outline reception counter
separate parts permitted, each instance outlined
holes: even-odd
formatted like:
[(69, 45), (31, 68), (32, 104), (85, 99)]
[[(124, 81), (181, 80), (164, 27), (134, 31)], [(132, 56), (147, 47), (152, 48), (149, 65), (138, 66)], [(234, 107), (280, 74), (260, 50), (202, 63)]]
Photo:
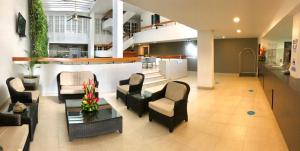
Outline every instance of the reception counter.
[(258, 75), (260, 82), (263, 87), (265, 93), (278, 123), (281, 130), (288, 146), (291, 151), (300, 151), (300, 79), (294, 79), (288, 75), (284, 75), (282, 68), (274, 68), (270, 66), (263, 63), (259, 63)]

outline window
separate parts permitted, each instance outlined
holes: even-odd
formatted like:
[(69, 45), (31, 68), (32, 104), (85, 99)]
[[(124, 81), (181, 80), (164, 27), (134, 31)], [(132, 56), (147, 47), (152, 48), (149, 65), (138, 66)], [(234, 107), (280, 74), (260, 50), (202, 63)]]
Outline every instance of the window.
[(65, 32), (65, 16), (60, 16), (60, 32)]
[(49, 16), (48, 26), (48, 30), (49, 32), (53, 32), (53, 16)]
[(78, 20), (78, 33), (82, 33), (82, 20), (84, 19), (80, 18)]
[(70, 20), (71, 21), (67, 21), (66, 24), (66, 30), (67, 32), (71, 32), (71, 25), (72, 21)]
[(101, 24), (101, 20), (97, 18), (95, 20), (95, 30), (96, 34), (99, 34), (100, 32)]
[(59, 16), (55, 16), (55, 32), (59, 32)]
[(87, 29), (89, 28), (88, 24), (89, 26), (88, 22), (89, 20), (88, 19), (84, 19), (83, 22), (83, 31), (84, 33), (88, 33), (89, 30)]
[(76, 33), (76, 31), (77, 21), (73, 19), (72, 22), (72, 32)]

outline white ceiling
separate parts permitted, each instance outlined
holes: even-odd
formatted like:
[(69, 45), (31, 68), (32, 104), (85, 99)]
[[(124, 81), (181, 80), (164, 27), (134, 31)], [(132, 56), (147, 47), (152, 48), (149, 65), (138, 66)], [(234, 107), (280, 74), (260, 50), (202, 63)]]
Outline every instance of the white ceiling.
[(290, 41), (292, 40), (292, 36), (293, 20), (293, 16), (289, 15), (291, 16), (287, 16), (283, 19), (262, 38), (264, 39), (274, 41), (279, 41), (277, 42), (286, 41)]
[(90, 11), (94, 5), (96, 0), (42, 0), (43, 6), (44, 4), (45, 11), (51, 11), (68, 12), (75, 12), (89, 13)]
[[(290, 0), (123, 0), (148, 11), (157, 13), (163, 16), (182, 23), (193, 28), (200, 30), (213, 30), (216, 37), (217, 36), (225, 36), (229, 38), (248, 37), (257, 37), (261, 36), (270, 25), (273, 20), (275, 15), (278, 15), (278, 11), (282, 10), (282, 7), (287, 5), (284, 3), (288, 3), (293, 2)], [(239, 24), (233, 23), (233, 18), (237, 16), (240, 17), (241, 20)], [(240, 29), (243, 31), (240, 34), (236, 33), (236, 29)], [(299, 0), (294, 0), (293, 3), (299, 3)]]
[[(112, 0), (97, 0), (95, 5), (93, 9), (93, 11), (97, 14), (104, 14), (110, 10), (112, 9)], [(138, 14), (141, 14), (146, 11), (142, 9), (133, 5), (126, 3), (124, 3), (123, 9), (126, 11), (134, 12)]]
[(95, 5), (93, 9), (93, 13), (94, 12), (97, 14), (104, 14), (110, 10), (112, 9), (112, 0), (97, 0)]

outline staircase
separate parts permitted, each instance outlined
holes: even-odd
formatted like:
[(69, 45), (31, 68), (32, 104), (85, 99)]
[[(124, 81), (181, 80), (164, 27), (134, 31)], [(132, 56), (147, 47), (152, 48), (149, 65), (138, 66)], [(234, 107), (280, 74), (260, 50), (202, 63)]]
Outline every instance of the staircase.
[[(103, 22), (102, 25), (102, 29), (105, 30), (112, 31), (113, 19), (111, 18), (109, 18)], [(127, 22), (130, 18), (131, 18), (136, 14), (133, 12), (125, 12), (123, 15), (123, 24)]]
[(143, 72), (145, 76), (145, 79), (143, 87), (143, 91), (147, 91), (152, 93), (162, 89), (167, 82), (167, 80), (164, 76), (160, 74), (158, 70), (152, 70), (150, 71), (145, 71)]

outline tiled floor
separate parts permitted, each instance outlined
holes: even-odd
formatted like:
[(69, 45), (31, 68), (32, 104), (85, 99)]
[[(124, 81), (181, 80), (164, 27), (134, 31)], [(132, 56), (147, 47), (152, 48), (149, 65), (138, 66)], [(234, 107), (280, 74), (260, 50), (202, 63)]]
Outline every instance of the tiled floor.
[[(180, 80), (188, 82), (191, 87), (188, 106), (189, 120), (187, 123), (184, 122), (175, 129), (173, 133), (169, 133), (168, 129), (155, 122), (149, 122), (147, 114), (140, 118), (133, 112), (127, 109), (121, 101), (115, 99), (115, 93), (100, 95), (106, 98), (123, 116), (123, 134), (115, 133), (90, 138), (80, 139), (69, 142), (67, 132), (64, 109), (64, 104), (58, 104), (57, 97), (44, 97), (40, 100), (39, 117), (39, 123), (36, 130), (34, 140), (31, 144), (31, 151), (126, 151), (149, 151), (211, 151), (283, 151), (288, 150), (278, 126), (257, 78), (241, 78), (231, 75), (225, 75), (217, 74), (215, 78), (217, 83), (214, 90), (200, 90), (196, 88), (196, 73), (189, 73), (189, 77)], [(246, 114), (249, 110), (257, 112), (253, 117)], [(248, 92), (251, 88), (255, 92)]]

